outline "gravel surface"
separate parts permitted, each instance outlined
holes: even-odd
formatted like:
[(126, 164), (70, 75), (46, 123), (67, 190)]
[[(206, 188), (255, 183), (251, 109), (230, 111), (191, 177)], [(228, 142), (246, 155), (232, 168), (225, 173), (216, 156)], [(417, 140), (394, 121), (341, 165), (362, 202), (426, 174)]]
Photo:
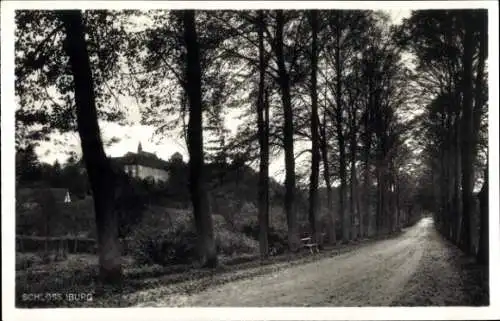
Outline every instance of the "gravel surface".
[(350, 252), (301, 265), (272, 270), (265, 274), (226, 283), (205, 287), (200, 291), (181, 292), (172, 290), (170, 286), (162, 286), (155, 289), (137, 292), (121, 299), (135, 301), (137, 306), (175, 307), (188, 306), (241, 306), (245, 307), (300, 306), (383, 306), (406, 305), (463, 305), (478, 304), (477, 300), (473, 303), (468, 299), (471, 295), (469, 287), (465, 286), (467, 274), (460, 270), (462, 262), (461, 253), (441, 238), (434, 230), (432, 219), (425, 218), (396, 238), (384, 240), (365, 245)]

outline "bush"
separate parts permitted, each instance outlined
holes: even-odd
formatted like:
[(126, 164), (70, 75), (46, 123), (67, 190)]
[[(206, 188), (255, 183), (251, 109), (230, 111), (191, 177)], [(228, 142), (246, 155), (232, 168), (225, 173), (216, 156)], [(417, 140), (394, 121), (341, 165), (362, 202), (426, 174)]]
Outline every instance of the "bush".
[[(268, 236), (268, 244), (271, 251), (274, 255), (283, 254), (288, 245), (288, 241), (287, 232), (282, 230), (276, 230), (272, 227), (269, 227)], [(243, 230), (244, 235), (249, 237), (253, 240), (258, 244), (260, 230), (258, 224), (253, 224), (255, 225), (250, 225), (246, 226)]]
[(68, 257), (66, 253), (54, 251), (50, 251), (46, 252), (40, 252), (20, 253), (16, 253), (16, 270), (24, 270), (32, 267), (36, 265), (50, 264), (56, 262), (66, 261)]
[[(177, 210), (169, 209), (167, 213), (158, 211), (158, 213), (148, 213), (137, 227), (129, 239), (131, 240), (128, 249), (130, 253), (139, 264), (158, 264), (164, 266), (170, 264), (185, 264), (193, 262), (197, 259), (196, 245), (197, 237), (194, 227), (192, 215), (189, 211)], [(220, 215), (212, 215), (213, 227), (216, 245), (218, 253), (229, 255), (258, 252), (258, 243), (254, 240), (241, 233), (230, 231), (224, 218)]]
[(16, 253), (16, 270), (23, 270), (33, 266), (34, 265), (42, 264), (43, 263), (43, 259), (39, 254), (35, 253)]
[(160, 230), (150, 229), (142, 229), (139, 236), (137, 236), (131, 250), (135, 260), (140, 264), (154, 264), (165, 265), (179, 263), (187, 263), (193, 260), (196, 254), (195, 248), (196, 240), (196, 234), (189, 231), (185, 232), (173, 229)]
[[(287, 247), (287, 228), (285, 215), (281, 207), (270, 207), (270, 224), (268, 234), (268, 240), (269, 246), (274, 255), (281, 254), (284, 252)], [(237, 232), (241, 232), (247, 237), (251, 239), (258, 244), (259, 236), (258, 210), (253, 203), (245, 203), (238, 212), (234, 215), (234, 227)]]
[(128, 236), (135, 227), (140, 223), (143, 214), (146, 209), (146, 204), (149, 204), (150, 193), (148, 184), (146, 182), (129, 178), (122, 173), (120, 177), (119, 184), (117, 184), (115, 206), (115, 210), (118, 214), (119, 220), (119, 236), (122, 237)]
[(230, 256), (235, 254), (254, 253), (258, 252), (258, 243), (254, 240), (243, 234), (230, 231), (230, 230), (225, 229), (216, 233), (216, 240), (217, 252), (223, 254)]
[(216, 233), (220, 231), (225, 230), (229, 228), (229, 225), (226, 220), (222, 215), (219, 215), (215, 214), (217, 215), (212, 215), (213, 229), (215, 233)]
[[(150, 220), (146, 220), (137, 227), (132, 236), (133, 242), (131, 242), (131, 254), (139, 264), (156, 264), (165, 265), (179, 263), (187, 263), (193, 261), (196, 255), (196, 234), (190, 219), (184, 214), (179, 214), (170, 218), (169, 222), (165, 224), (156, 224)], [(169, 216), (166, 212), (164, 215)]]
[(258, 224), (258, 211), (254, 204), (246, 202), (241, 207), (233, 216), (233, 226), (236, 231), (242, 232), (249, 226), (254, 226)]
[(68, 257), (66, 252), (59, 252), (51, 251), (42, 254), (42, 260), (43, 264), (48, 264), (57, 262), (66, 261)]
[(270, 226), (274, 228), (277, 232), (278, 233), (287, 235), (288, 228), (285, 211), (281, 205), (277, 206), (275, 205), (270, 207)]

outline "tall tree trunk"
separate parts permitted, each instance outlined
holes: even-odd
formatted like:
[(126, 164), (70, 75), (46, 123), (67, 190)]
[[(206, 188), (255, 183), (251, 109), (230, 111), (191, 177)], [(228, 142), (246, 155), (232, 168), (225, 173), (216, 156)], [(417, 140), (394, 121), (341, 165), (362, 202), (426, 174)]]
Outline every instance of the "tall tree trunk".
[(485, 180), (481, 189), (479, 193), (480, 211), (480, 228), (479, 245), (477, 257), (479, 263), (486, 265), (490, 264), (489, 263), (489, 197), (489, 193), (488, 164), (485, 170)]
[(328, 227), (328, 238), (331, 244), (336, 244), (337, 237), (336, 232), (336, 219), (335, 214), (332, 207), (332, 190), (330, 178), (330, 172), (328, 156), (328, 147), (326, 137), (326, 112), (323, 112), (323, 122), (320, 128), (321, 135), (320, 138), (320, 148), (323, 166), (323, 175), (327, 191), (327, 206), (329, 226)]
[(378, 234), (383, 233), (385, 228), (385, 224), (386, 218), (385, 219), (387, 198), (386, 195), (386, 172), (384, 166), (383, 161), (379, 160), (377, 162), (377, 201), (376, 224), (376, 229)]
[(453, 241), (455, 244), (459, 244), (459, 240), (461, 233), (462, 212), (460, 191), (461, 187), (461, 156), (460, 149), (461, 147), (460, 140), (461, 142), (459, 117), (458, 113), (455, 117), (455, 123), (454, 142), (451, 143), (456, 145), (455, 146), (453, 157), (455, 158), (453, 164), (453, 174), (454, 180), (453, 193), (453, 197), (454, 219), (452, 223), (453, 225)]
[(392, 233), (397, 231), (397, 201), (396, 180), (394, 174), (396, 172), (394, 167), (395, 166), (391, 165), (391, 180), (390, 197), (389, 216), (391, 219), (391, 228), (390, 232)]
[[(485, 61), (487, 53), (487, 14), (482, 14), (478, 17), (482, 22), (484, 26), (480, 29), (479, 38), (479, 49), (477, 73), (475, 83), (475, 95), (474, 118), (474, 128), (475, 138), (474, 136), (475, 155), (478, 144), (478, 134), (480, 130), (481, 118), (485, 104), (486, 98), (483, 92), (485, 83), (484, 80), (484, 75)], [(488, 173), (489, 169), (489, 162), (487, 162), (485, 171), (484, 172), (485, 181), (479, 194), (480, 210), (480, 230), (478, 254), (478, 261), (487, 266), (489, 262), (489, 193), (488, 183), (489, 177)]]
[(372, 91), (371, 80), (368, 87), (368, 99), (364, 117), (364, 130), (363, 137), (364, 141), (363, 152), (363, 161), (364, 165), (363, 182), (364, 187), (363, 190), (363, 199), (364, 207), (363, 214), (365, 218), (366, 226), (364, 235), (369, 236), (371, 229), (372, 225), (371, 204), (371, 186), (370, 163), (370, 152), (372, 145), (372, 135), (370, 126), (371, 116), (371, 109), (373, 97), (372, 96)]
[(366, 237), (370, 236), (372, 226), (371, 203), (371, 176), (369, 172), (369, 160), (365, 153), (367, 153), (365, 150), (364, 163), (364, 167), (365, 167), (363, 175), (364, 176), (363, 181), (363, 209), (364, 209), (362, 214), (360, 214), (364, 216), (365, 225), (364, 223), (364, 230), (363, 235)]
[(456, 162), (455, 153), (456, 153), (454, 143), (454, 133), (453, 124), (451, 119), (452, 115), (447, 115), (446, 132), (446, 143), (444, 147), (446, 158), (445, 163), (446, 179), (445, 189), (443, 192), (446, 196), (446, 203), (444, 215), (445, 218), (444, 223), (444, 228), (443, 233), (446, 238), (450, 240), (452, 239), (452, 231), (451, 231), (453, 219), (456, 214), (454, 210), (456, 205), (453, 203), (454, 189), (454, 183), (456, 178), (453, 171), (454, 167), (454, 163)]
[(186, 69), (187, 84), (186, 89), (189, 102), (188, 145), (189, 157), (189, 168), (190, 172), (189, 181), (189, 185), (192, 203), (196, 229), (198, 234), (198, 250), (200, 259), (202, 266), (213, 267), (217, 265), (217, 256), (215, 242), (213, 232), (213, 224), (211, 214), (208, 207), (208, 199), (204, 178), (204, 162), (202, 118), (201, 72), (199, 46), (197, 36), (195, 21), (195, 14), (194, 10), (183, 10), (184, 38), (187, 50)]
[(317, 221), (318, 195), (319, 165), (320, 154), (319, 149), (318, 120), (319, 119), (318, 112), (317, 77), (317, 62), (318, 56), (317, 43), (318, 23), (317, 10), (310, 10), (310, 20), (312, 32), (311, 65), (311, 120), (312, 156), (310, 182), (309, 199), (309, 220), (313, 236), (317, 243), (322, 242), (318, 236)]
[(259, 241), (261, 258), (267, 258), (269, 247), (268, 241), (269, 219), (269, 170), (269, 156), (268, 133), (269, 129), (268, 118), (268, 105), (265, 97), (265, 70), (266, 68), (264, 54), (264, 14), (262, 10), (259, 10), (258, 15), (259, 54), (259, 87), (257, 107), (258, 117), (258, 129), (260, 152), (259, 182), (258, 193)]
[(279, 84), (281, 92), (284, 117), (283, 133), (284, 137), (285, 163), (285, 210), (287, 218), (288, 230), (288, 243), (291, 251), (296, 251), (298, 248), (298, 242), (297, 223), (295, 209), (294, 198), (296, 181), (295, 174), (295, 161), (293, 135), (294, 131), (293, 126), (293, 113), (291, 104), (290, 83), (289, 74), (285, 65), (285, 58), (283, 48), (284, 15), (282, 10), (277, 10), (276, 49), (279, 77)]
[(441, 115), (441, 126), (446, 133), (444, 139), (444, 144), (440, 147), (439, 168), (439, 180), (440, 185), (439, 192), (439, 207), (438, 214), (437, 227), (440, 233), (444, 236), (446, 235), (444, 226), (447, 213), (449, 212), (447, 206), (448, 205), (447, 198), (448, 200), (447, 190), (449, 185), (448, 183), (449, 169), (448, 171), (449, 161), (449, 153), (447, 149), (449, 144), (447, 142), (449, 130), (446, 130), (449, 126), (447, 122), (449, 121), (446, 114), (443, 112)]
[(360, 236), (361, 221), (358, 217), (358, 214), (356, 210), (356, 187), (357, 183), (356, 174), (356, 168), (354, 163), (351, 158), (350, 179), (350, 183), (349, 206), (349, 210), (351, 214), (352, 220), (352, 225), (351, 238), (355, 240)]
[(472, 131), (474, 135), (472, 140), (473, 148), (473, 159), (477, 158), (477, 154), (479, 142), (479, 136), (482, 117), (484, 113), (484, 109), (486, 108), (487, 97), (485, 94), (484, 89), (487, 84), (485, 77), (485, 62), (487, 55), (487, 47), (488, 37), (487, 30), (488, 18), (485, 10), (480, 10), (475, 18), (478, 22), (482, 24), (481, 28), (479, 29), (478, 46), (478, 59), (476, 76), (474, 80), (474, 97), (473, 120), (473, 129)]
[(104, 151), (99, 129), (92, 75), (89, 58), (86, 46), (82, 13), (78, 10), (71, 10), (58, 13), (65, 26), (67, 35), (65, 49), (68, 55), (74, 80), (75, 96), (78, 132), (80, 137), (83, 156), (93, 194), (96, 219), (100, 272), (101, 279), (106, 283), (115, 283), (121, 281), (122, 275), (120, 259), (121, 252), (118, 240), (118, 217), (114, 209), (115, 176), (112, 170), (110, 162)]
[(349, 240), (350, 222), (346, 216), (345, 206), (346, 200), (346, 188), (347, 184), (346, 173), (345, 139), (344, 136), (342, 110), (343, 106), (342, 105), (342, 67), (340, 51), (341, 51), (340, 40), (341, 35), (340, 32), (340, 18), (338, 18), (336, 29), (336, 46), (335, 50), (336, 78), (336, 113), (335, 111), (336, 119), (336, 123), (337, 139), (339, 151), (339, 174), (340, 178), (339, 199), (339, 212), (340, 222), (342, 229), (342, 241), (346, 244)]
[[(357, 150), (356, 133), (357, 133), (356, 126), (356, 112), (354, 109), (350, 114), (350, 120), (349, 118), (350, 126), (350, 189), (349, 202), (350, 208), (349, 208), (353, 219), (352, 226), (352, 238), (357, 239), (358, 237), (362, 237), (361, 233), (363, 222), (361, 216), (357, 210), (356, 206), (357, 190), (357, 182), (356, 159)], [(356, 223), (356, 219), (358, 220)]]
[(462, 125), (462, 218), (462, 223), (461, 248), (467, 253), (472, 253), (471, 229), (472, 227), (472, 212), (474, 207), (473, 190), (473, 142), (471, 141), (473, 138), (473, 98), (472, 94), (473, 84), (473, 74), (472, 70), (473, 60), (473, 34), (470, 26), (467, 21), (468, 15), (464, 13), (463, 20), (463, 25), (465, 26), (463, 64), (463, 80), (462, 84), (463, 98), (463, 116), (461, 121)]
[(396, 176), (396, 192), (395, 190), (396, 196), (396, 230), (398, 233), (401, 229), (402, 225), (401, 221), (402, 221), (401, 213), (402, 214), (401, 208), (400, 191), (401, 185), (400, 187), (401, 182), (398, 176)]
[(357, 216), (359, 220), (359, 229), (358, 227), (359, 238), (362, 239), (364, 238), (364, 231), (365, 221), (360, 206), (360, 192), (359, 190), (360, 188), (358, 179), (356, 177), (355, 194), (355, 210), (357, 214)]

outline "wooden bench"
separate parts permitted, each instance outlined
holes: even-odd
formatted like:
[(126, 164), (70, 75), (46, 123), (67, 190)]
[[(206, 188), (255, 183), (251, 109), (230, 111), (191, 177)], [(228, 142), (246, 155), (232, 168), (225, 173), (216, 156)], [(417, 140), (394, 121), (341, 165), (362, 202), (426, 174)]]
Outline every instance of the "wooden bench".
[(302, 245), (304, 248), (308, 248), (311, 254), (318, 253), (319, 253), (319, 251), (318, 244), (312, 242), (312, 238), (310, 237), (304, 237), (306, 238), (301, 238)]

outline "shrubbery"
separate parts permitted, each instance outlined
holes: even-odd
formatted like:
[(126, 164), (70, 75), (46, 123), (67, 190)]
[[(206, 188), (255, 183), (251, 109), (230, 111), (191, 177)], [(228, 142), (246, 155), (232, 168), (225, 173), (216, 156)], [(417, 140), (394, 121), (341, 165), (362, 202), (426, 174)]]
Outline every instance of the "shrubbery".
[(122, 175), (116, 190), (115, 209), (117, 211), (119, 219), (119, 235), (122, 237), (129, 235), (134, 228), (140, 223), (143, 214), (149, 201), (149, 195), (148, 184), (144, 181), (132, 179)]
[[(283, 254), (288, 245), (287, 244), (288, 240), (287, 233), (282, 233), (284, 232), (276, 230), (272, 227), (269, 227), (268, 236), (268, 241), (269, 247), (273, 255)], [(248, 225), (243, 228), (243, 232), (245, 236), (251, 237), (256, 243), (259, 239), (259, 224), (255, 225)]]
[[(257, 247), (256, 254), (258, 251), (258, 247), (259, 233), (260, 229), (258, 219), (258, 209), (251, 203), (245, 203), (241, 208), (234, 216), (234, 221), (233, 225), (237, 232), (241, 233), (255, 242)], [(268, 234), (268, 244), (274, 255), (280, 254), (284, 252), (287, 246), (287, 227), (284, 218), (284, 213), (277, 208), (270, 208), (270, 224)]]
[[(148, 213), (145, 218), (136, 228), (130, 238), (132, 240), (128, 250), (139, 264), (158, 264), (162, 265), (175, 264), (184, 264), (194, 262), (197, 258), (196, 247), (197, 237), (192, 219), (192, 215), (190, 211), (180, 210), (169, 210), (168, 212)], [(258, 243), (254, 240), (241, 233), (228, 230), (228, 225), (223, 217), (219, 215), (213, 215), (213, 222), (216, 245), (219, 254), (230, 255), (258, 252)]]
[(196, 235), (190, 219), (187, 214), (181, 213), (156, 213), (150, 211), (144, 219), (133, 231), (131, 237), (132, 240), (130, 249), (131, 253), (139, 264), (156, 264), (165, 265), (175, 263), (186, 263), (193, 260), (196, 254)]
[(187, 263), (192, 261), (196, 256), (196, 234), (191, 231), (172, 228), (164, 230), (151, 229), (141, 230), (140, 235), (136, 235), (134, 244), (133, 253), (134, 257), (139, 264), (156, 264), (165, 265), (179, 263)]
[(249, 226), (258, 226), (258, 211), (254, 204), (250, 203), (244, 203), (233, 215), (233, 223), (232, 225), (235, 230), (240, 232), (244, 232), (245, 228)]
[(238, 233), (225, 229), (220, 231), (215, 232), (216, 236), (216, 244), (218, 253), (230, 256), (237, 254), (252, 253), (257, 253), (259, 249), (258, 248), (258, 243), (254, 240), (248, 237), (244, 234)]
[(37, 253), (16, 253), (16, 263), (15, 261), (16, 270), (23, 270), (28, 268), (34, 265), (39, 265), (43, 263), (43, 259), (41, 255)]
[(28, 269), (34, 266), (64, 261), (68, 258), (67, 254), (63, 252), (48, 251), (46, 252), (40, 252), (20, 253), (16, 253), (16, 260), (15, 265), (16, 271)]

